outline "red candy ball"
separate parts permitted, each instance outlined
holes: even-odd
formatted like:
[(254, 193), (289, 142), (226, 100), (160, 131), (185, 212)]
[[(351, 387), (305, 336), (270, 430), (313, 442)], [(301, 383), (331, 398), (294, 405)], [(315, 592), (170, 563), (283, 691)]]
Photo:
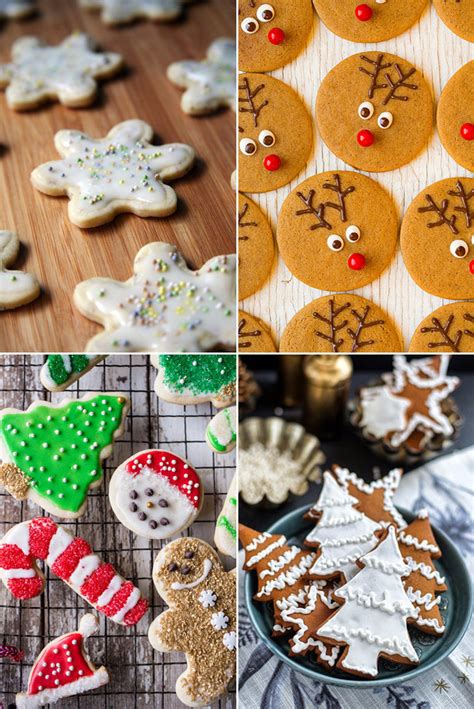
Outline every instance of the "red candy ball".
[(350, 269), (358, 271), (363, 269), (366, 264), (366, 259), (362, 254), (356, 253), (350, 256), (348, 260), (348, 265)]
[(275, 45), (279, 45), (283, 43), (285, 39), (285, 34), (283, 30), (279, 28), (271, 28), (268, 34), (268, 38), (271, 43)]
[(474, 275), (474, 258), (470, 263), (469, 265), (470, 273)]
[(357, 135), (357, 141), (361, 147), (369, 147), (373, 145), (374, 141), (374, 134), (369, 130), (365, 129), (360, 131)]
[(372, 18), (373, 14), (373, 10), (366, 4), (360, 4), (355, 9), (355, 15), (358, 20), (363, 22), (368, 21)]
[(276, 171), (280, 168), (281, 164), (281, 160), (278, 155), (272, 154), (265, 157), (263, 164), (266, 170), (271, 171)]
[(466, 123), (461, 126), (460, 132), (461, 136), (461, 137), (468, 141), (474, 140), (474, 124), (472, 123)]

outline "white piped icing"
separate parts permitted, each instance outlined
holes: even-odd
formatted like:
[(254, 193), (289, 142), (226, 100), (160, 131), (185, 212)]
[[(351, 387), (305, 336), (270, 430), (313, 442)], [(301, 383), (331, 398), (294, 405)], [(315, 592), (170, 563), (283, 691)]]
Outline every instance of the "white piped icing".
[(245, 564), (246, 568), (250, 568), (255, 565), (260, 561), (273, 553), (277, 549), (285, 544), (285, 538), (286, 537), (282, 536), (274, 542), (267, 546), (257, 554), (251, 557)]
[(288, 586), (294, 585), (308, 570), (313, 560), (313, 554), (309, 554), (304, 556), (297, 565), (293, 565), (289, 570), (280, 574), (275, 578), (268, 581), (261, 590), (256, 593), (257, 597), (268, 596), (276, 589), (281, 590)]
[(437, 545), (430, 544), (427, 540), (420, 540), (413, 536), (402, 531), (399, 535), (400, 541), (408, 546), (412, 546), (420, 551), (428, 551), (433, 554), (437, 554), (441, 552)]
[(411, 556), (406, 556), (408, 557), (404, 557), (404, 562), (409, 568), (405, 575), (408, 576), (413, 572), (417, 572), (426, 578), (430, 580), (434, 579), (437, 583), (441, 585), (445, 583), (445, 577), (441, 576), (438, 570), (422, 562), (418, 562), (414, 560)]
[(308, 637), (304, 642), (302, 638), (309, 629), (303, 617), (296, 618), (294, 614), (296, 613), (300, 616), (309, 615), (314, 611), (318, 602), (322, 602), (330, 608), (334, 609), (338, 607), (338, 604), (330, 602), (321, 591), (314, 586), (309, 589), (307, 606), (303, 608), (293, 608), (283, 612), (282, 615), (284, 621), (296, 626), (298, 629), (296, 633), (292, 638), (291, 645), (292, 652), (296, 654), (300, 654), (311, 648), (318, 651), (319, 659), (325, 662), (331, 667), (335, 666), (339, 652), (339, 646), (327, 646), (320, 640), (313, 637)]
[(441, 596), (434, 597), (431, 593), (427, 593), (423, 595), (419, 589), (415, 590), (410, 586), (406, 590), (407, 595), (412, 602), (419, 606), (424, 607), (426, 611), (432, 610), (435, 606), (439, 604), (441, 600)]
[(423, 618), (419, 617), (416, 624), (419, 626), (426, 626), (431, 627), (438, 633), (443, 634), (445, 630), (445, 626), (440, 624), (437, 618)]
[(254, 551), (269, 538), (271, 537), (270, 533), (266, 532), (263, 532), (253, 539), (245, 548), (246, 551)]
[(269, 561), (268, 568), (261, 571), (260, 576), (261, 580), (262, 579), (267, 576), (272, 576), (283, 568), (289, 563), (299, 554), (301, 550), (297, 547), (293, 546), (276, 559), (272, 559)]

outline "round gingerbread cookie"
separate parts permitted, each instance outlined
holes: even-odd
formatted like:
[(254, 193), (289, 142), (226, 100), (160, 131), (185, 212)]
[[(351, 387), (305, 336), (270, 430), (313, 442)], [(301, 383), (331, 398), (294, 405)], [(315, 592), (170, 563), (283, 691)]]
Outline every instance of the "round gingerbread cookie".
[(384, 311), (372, 302), (356, 295), (344, 293), (343, 294), (324, 296), (315, 300), (303, 308), (291, 319), (283, 333), (280, 344), (281, 352), (388, 352), (397, 352), (403, 350), (403, 344), (391, 319)]
[(424, 290), (433, 295), (454, 300), (474, 298), (474, 178), (446, 178), (429, 186), (416, 197), (409, 207), (403, 220), (401, 231), (401, 249), (405, 264), (413, 280)]
[(474, 173), (474, 61), (470, 61), (455, 73), (445, 86), (439, 100), (437, 114), (437, 122), (440, 138), (445, 148), (457, 163)]
[(434, 5), (437, 12), (442, 21), (455, 33), (462, 38), (474, 43), (474, 3), (470, 0), (433, 0)]
[(424, 319), (417, 327), (413, 335), (409, 348), (409, 352), (456, 352), (474, 352), (474, 302), (457, 302), (440, 307)]
[(265, 192), (277, 189), (291, 181), (304, 167), (309, 157), (312, 146), (312, 125), (311, 118), (304, 104), (294, 90), (281, 81), (264, 74), (241, 74), (239, 78), (238, 121), (239, 159), (239, 190), (245, 192)]
[(428, 0), (368, 0), (364, 4), (358, 0), (339, 0), (335, 4), (333, 0), (313, 0), (314, 6), (321, 20), (330, 30), (340, 37), (355, 42), (378, 42), (390, 39), (401, 34), (410, 28), (420, 17)]
[(239, 67), (242, 71), (255, 72), (267, 72), (283, 66), (298, 56), (305, 46), (313, 24), (314, 15), (311, 0), (274, 0), (270, 3), (266, 3), (259, 0), (239, 0), (238, 7), (239, 35)]
[(347, 58), (334, 67), (324, 79), (318, 92), (316, 106), (317, 120), (322, 139), (334, 154), (357, 169), (378, 172), (394, 170), (413, 160), (427, 144), (433, 128), (433, 102), (430, 88), (419, 70), (406, 60), (391, 54), (379, 52), (365, 52)]
[(239, 277), (239, 300), (243, 300), (260, 289), (269, 275), (274, 261), (275, 250), (272, 229), (267, 219), (256, 203), (244, 195), (239, 193), (238, 229), (239, 263), (238, 273)]
[(238, 339), (238, 349), (244, 353), (255, 352), (276, 352), (277, 348), (275, 344), (269, 327), (260, 319), (244, 311), (239, 310)]
[(390, 196), (378, 183), (361, 174), (348, 171), (322, 173), (309, 178), (295, 188), (286, 199), (279, 214), (277, 234), (279, 250), (289, 270), (300, 280), (312, 287), (332, 291), (353, 290), (369, 283), (378, 277), (391, 261), (396, 248), (398, 232), (398, 220), (395, 206)]

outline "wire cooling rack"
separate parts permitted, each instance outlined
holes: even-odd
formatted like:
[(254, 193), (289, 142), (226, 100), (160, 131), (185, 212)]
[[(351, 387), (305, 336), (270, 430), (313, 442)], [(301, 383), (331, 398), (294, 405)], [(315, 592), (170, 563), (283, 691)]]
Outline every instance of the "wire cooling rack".
[[(205, 491), (204, 504), (198, 519), (185, 533), (205, 540), (212, 544), (216, 519), (235, 470), (234, 454), (215, 456), (205, 442), (205, 428), (213, 412), (210, 404), (182, 407), (158, 400), (153, 388), (156, 371), (145, 356), (111, 356), (92, 370), (65, 392), (52, 395), (41, 386), (39, 375), (45, 357), (25, 355), (0, 355), (0, 408), (11, 407), (26, 409), (34, 400), (41, 399), (57, 402), (69, 397), (76, 398), (92, 391), (120, 391), (129, 395), (131, 404), (123, 437), (115, 442), (112, 455), (104, 464), (104, 479), (101, 485), (89, 493), (86, 514), (72, 523), (60, 522), (89, 541), (95, 552), (112, 563), (123, 576), (134, 581), (150, 601), (151, 610), (135, 627), (127, 629), (100, 617), (100, 632), (86, 641), (93, 663), (107, 666), (111, 679), (109, 684), (95, 691), (65, 700), (60, 705), (66, 709), (143, 709), (147, 707), (170, 709), (183, 706), (175, 695), (175, 681), (185, 668), (184, 656), (179, 653), (159, 653), (153, 650), (147, 639), (148, 626), (165, 606), (155, 590), (152, 578), (153, 561), (164, 542), (145, 540), (135, 535), (119, 523), (111, 509), (106, 492), (111, 475), (116, 467), (133, 453), (151, 447), (169, 449), (186, 458), (199, 470)], [(42, 596), (19, 604), (0, 583), (0, 641), (20, 647), (26, 655), (21, 664), (0, 661), (0, 702), (7, 706), (15, 700), (15, 692), (26, 689), (32, 663), (47, 642), (78, 627), (79, 619), (91, 607), (46, 568), (46, 586)], [(0, 497), (0, 536), (16, 523), (44, 512), (31, 502), (21, 503), (2, 490)], [(214, 705), (216, 709), (230, 709), (235, 706), (235, 694), (231, 693)]]

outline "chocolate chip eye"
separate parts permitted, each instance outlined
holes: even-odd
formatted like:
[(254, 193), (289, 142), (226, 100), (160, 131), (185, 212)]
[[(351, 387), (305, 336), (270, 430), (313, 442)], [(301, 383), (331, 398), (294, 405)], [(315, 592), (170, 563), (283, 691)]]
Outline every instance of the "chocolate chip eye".
[(344, 242), (342, 238), (336, 234), (331, 234), (327, 239), (327, 245), (331, 250), (336, 252), (341, 251), (344, 247)]
[(161, 498), (158, 503), (160, 507), (164, 508), (168, 507), (168, 503), (165, 499)]
[(168, 566), (168, 571), (173, 572), (177, 570), (178, 570), (178, 566), (175, 562), (171, 562)]
[(259, 29), (259, 24), (255, 19), (251, 17), (246, 17), (241, 23), (241, 28), (243, 32), (250, 35), (256, 33)]
[(451, 242), (450, 247), (450, 251), (453, 256), (460, 259), (465, 257), (468, 254), (469, 248), (465, 241), (461, 239), (456, 239)]
[(184, 575), (188, 575), (191, 571), (192, 570), (191, 567), (187, 566), (183, 566), (182, 568), (181, 566), (181, 573)]
[(360, 230), (357, 226), (353, 225), (350, 225), (346, 230), (346, 239), (351, 243), (355, 243), (359, 241), (361, 234)]
[(240, 150), (244, 155), (251, 156), (255, 154), (257, 150), (257, 145), (255, 141), (249, 138), (243, 138), (239, 144)]
[(130, 511), (135, 512), (136, 512), (138, 508), (136, 504), (133, 501), (129, 506)]
[(373, 105), (370, 101), (366, 101), (361, 103), (358, 109), (358, 116), (364, 120), (370, 119), (373, 115), (375, 110)]
[(148, 489), (145, 489), (145, 495), (150, 497), (154, 495), (154, 490), (150, 488), (146, 488)]
[(274, 19), (275, 15), (275, 11), (273, 7), (269, 4), (263, 4), (258, 8), (257, 13), (257, 18), (262, 22), (269, 22)]
[(146, 520), (147, 516), (145, 512), (140, 512), (138, 515), (139, 520), (143, 521)]
[(160, 524), (164, 526), (168, 525), (169, 524), (169, 520), (166, 518), (161, 518), (160, 520)]
[(271, 147), (275, 144), (276, 140), (275, 135), (271, 131), (267, 130), (262, 130), (259, 135), (258, 139), (261, 144), (265, 147)]
[(155, 529), (158, 527), (158, 522), (157, 524), (156, 520), (150, 520), (149, 523), (150, 528)]
[(131, 490), (129, 494), (129, 497), (132, 499), (137, 499), (138, 495), (138, 494), (135, 490)]
[(190, 559), (194, 557), (194, 552), (192, 551), (187, 551), (184, 553), (184, 557), (187, 559)]
[(380, 115), (377, 122), (379, 127), (385, 130), (389, 128), (393, 123), (393, 117), (392, 113), (388, 112), (384, 112), (380, 114)]

